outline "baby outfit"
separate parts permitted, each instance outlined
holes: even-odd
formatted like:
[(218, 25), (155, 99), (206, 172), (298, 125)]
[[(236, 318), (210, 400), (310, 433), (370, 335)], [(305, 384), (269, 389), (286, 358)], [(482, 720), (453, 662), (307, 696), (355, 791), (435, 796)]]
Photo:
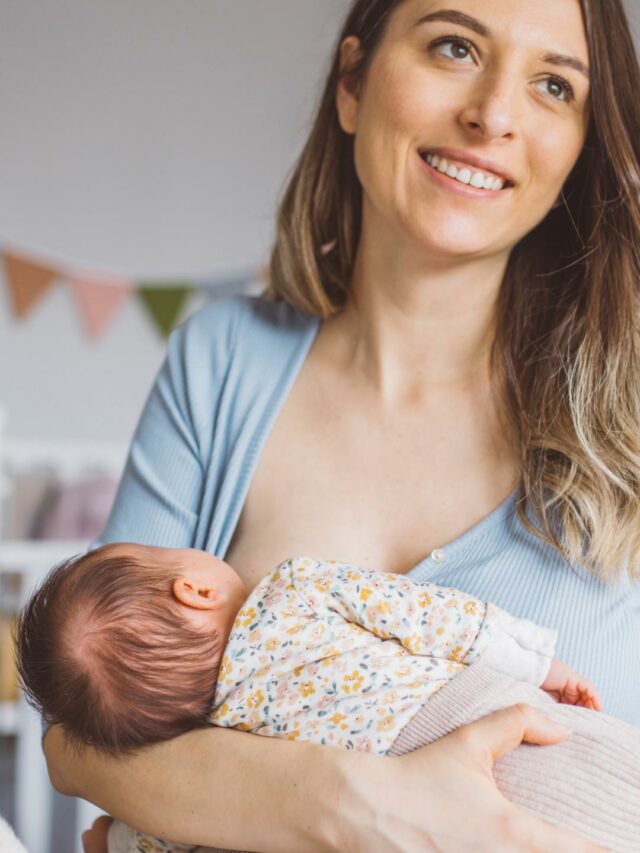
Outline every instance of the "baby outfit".
[[(497, 607), (453, 589), (413, 581), (402, 575), (374, 572), (339, 563), (302, 557), (286, 560), (257, 585), (237, 615), (221, 663), (211, 717), (212, 723), (262, 735), (302, 740), (385, 755), (399, 755), (426, 744), (477, 718), (517, 702), (527, 702), (573, 730), (573, 734), (561, 744), (543, 747), (524, 744), (495, 764), (497, 785), (509, 799), (541, 818), (572, 827), (614, 851), (637, 851), (640, 834), (640, 729), (589, 710), (557, 704), (538, 687), (548, 674), (558, 632), (512, 616)], [(208, 850), (163, 842), (114, 822), (109, 832), (109, 853), (178, 853)]]

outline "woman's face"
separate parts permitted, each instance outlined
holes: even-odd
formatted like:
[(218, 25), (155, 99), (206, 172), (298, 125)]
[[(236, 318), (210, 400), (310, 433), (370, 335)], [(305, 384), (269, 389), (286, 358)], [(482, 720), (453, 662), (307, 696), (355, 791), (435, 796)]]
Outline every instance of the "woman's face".
[[(363, 226), (380, 223), (438, 256), (482, 256), (507, 252), (542, 220), (554, 204), (583, 147), (589, 116), (589, 80), (579, 66), (588, 72), (588, 49), (579, 0), (406, 0), (393, 13), (359, 91), (341, 83), (336, 101), (343, 130), (355, 135), (355, 165), (363, 190)], [(353, 36), (342, 43), (343, 63), (358, 49), (358, 40)]]

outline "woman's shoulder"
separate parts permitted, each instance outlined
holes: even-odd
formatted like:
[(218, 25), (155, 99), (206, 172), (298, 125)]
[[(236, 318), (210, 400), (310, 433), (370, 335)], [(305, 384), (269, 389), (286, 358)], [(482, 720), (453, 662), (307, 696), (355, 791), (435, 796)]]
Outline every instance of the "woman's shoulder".
[(283, 301), (275, 302), (260, 296), (240, 295), (215, 299), (191, 315), (180, 327), (182, 337), (196, 341), (204, 345), (210, 345), (223, 339), (229, 343), (235, 342), (239, 334), (247, 335), (247, 341), (258, 335), (263, 341), (271, 339), (276, 346), (278, 341), (303, 332), (318, 322), (316, 318), (298, 309)]
[(167, 368), (177, 387), (183, 387), (199, 408), (213, 405), (212, 395), (217, 395), (224, 383), (236, 386), (241, 383), (247, 389), (268, 385), (291, 369), (297, 354), (304, 352), (319, 322), (316, 318), (297, 309), (284, 302), (273, 302), (261, 297), (244, 295), (216, 299), (195, 312), (170, 335), (167, 358)]
[(298, 352), (304, 351), (319, 322), (316, 318), (297, 309), (285, 302), (273, 302), (261, 297), (244, 295), (216, 299), (193, 314), (170, 336), (168, 358), (190, 383), (198, 387), (212, 378), (220, 380), (231, 371), (246, 384), (253, 375), (258, 382), (266, 376), (277, 376), (293, 360)]

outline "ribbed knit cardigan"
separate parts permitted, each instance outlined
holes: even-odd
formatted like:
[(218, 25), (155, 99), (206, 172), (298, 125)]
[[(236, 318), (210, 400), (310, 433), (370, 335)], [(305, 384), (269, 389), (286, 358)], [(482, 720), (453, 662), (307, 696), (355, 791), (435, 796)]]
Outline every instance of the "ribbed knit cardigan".
[[(142, 412), (111, 517), (99, 542), (124, 541), (178, 547), (197, 547), (224, 558), (237, 523), (262, 449), (318, 331), (320, 321), (283, 303), (271, 303), (258, 298), (241, 297), (217, 300), (195, 314), (170, 337), (167, 356)], [(414, 579), (456, 587), (482, 599), (489, 600), (516, 615), (559, 630), (558, 656), (595, 683), (608, 713), (640, 726), (640, 587), (623, 580), (607, 586), (578, 567), (569, 567), (555, 550), (527, 531), (516, 518), (514, 494), (464, 534), (427, 555), (408, 574)], [(316, 558), (341, 560), (341, 554), (320, 554)]]

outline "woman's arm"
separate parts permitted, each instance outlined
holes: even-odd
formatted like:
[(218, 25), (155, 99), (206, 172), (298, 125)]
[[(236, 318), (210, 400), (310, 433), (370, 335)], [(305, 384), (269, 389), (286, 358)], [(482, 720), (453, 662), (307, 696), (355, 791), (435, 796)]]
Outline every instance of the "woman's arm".
[(124, 821), (157, 836), (208, 846), (279, 853), (422, 853), (433, 849), (447, 853), (511, 851), (573, 851), (583, 853), (600, 850), (570, 831), (550, 826), (520, 811), (497, 791), (491, 772), (493, 761), (525, 740), (536, 743), (554, 743), (566, 736), (564, 731), (527, 706), (514, 706), (463, 728), (433, 744), (397, 759), (219, 729), (197, 730), (124, 759), (108, 758), (88, 748), (81, 758), (66, 746), (57, 726), (48, 731), (44, 747), (50, 766), (66, 768), (63, 775), (55, 771), (52, 780), (61, 793), (84, 796)]
[[(333, 814), (337, 812), (337, 787), (341, 768), (334, 751), (321, 746), (260, 737), (221, 728), (201, 729), (122, 758), (113, 758), (88, 747), (79, 752), (65, 741), (60, 726), (52, 726), (45, 736), (44, 747), (53, 785), (63, 794), (84, 797), (127, 824), (157, 837), (188, 843), (249, 850), (276, 850), (300, 853), (339, 849), (330, 843)], [(314, 786), (323, 793), (318, 797), (307, 799)]]
[(196, 313), (170, 335), (165, 359), (146, 401), (132, 440), (125, 467), (108, 523), (96, 545), (112, 542), (131, 542), (170, 547), (200, 547), (212, 520), (202, 513), (203, 492), (207, 485), (216, 424), (220, 417), (221, 395), (234, 343), (238, 306), (234, 300), (222, 300)]

